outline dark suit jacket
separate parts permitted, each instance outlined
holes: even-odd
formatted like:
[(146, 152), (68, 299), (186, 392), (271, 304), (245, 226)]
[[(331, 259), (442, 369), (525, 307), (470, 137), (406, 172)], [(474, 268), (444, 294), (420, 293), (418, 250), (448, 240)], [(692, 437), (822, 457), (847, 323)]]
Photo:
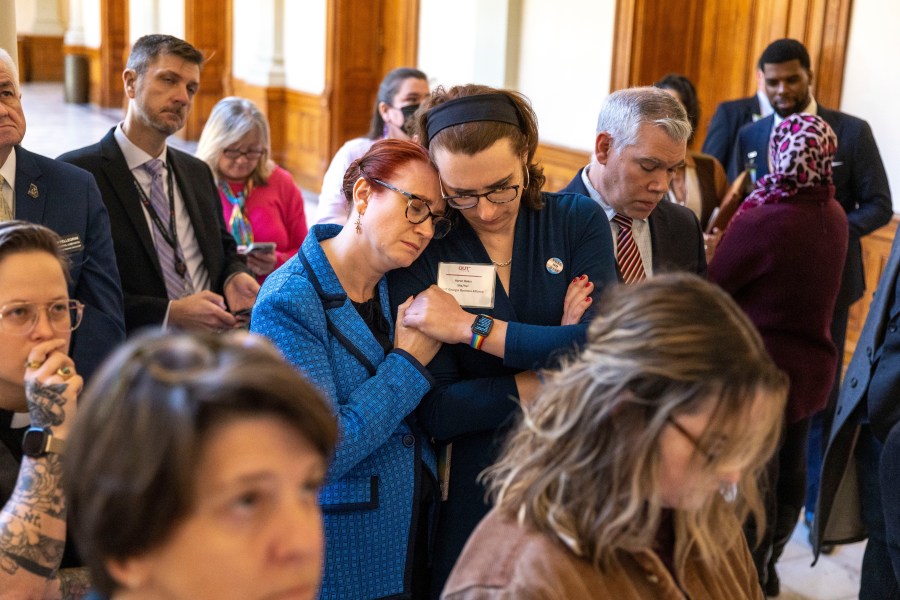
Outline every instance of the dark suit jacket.
[[(874, 137), (868, 123), (856, 117), (818, 106), (818, 113), (834, 130), (838, 139), (838, 147), (833, 162), (833, 176), (836, 198), (847, 214), (850, 234), (847, 259), (836, 309), (847, 307), (862, 296), (865, 287), (860, 238), (888, 223), (893, 215), (890, 191), (886, 174)], [(768, 156), (768, 144), (774, 122), (774, 114), (740, 129), (728, 177), (733, 177), (743, 169), (742, 159), (751, 151), (757, 151), (756, 163), (757, 179), (769, 173)]]
[(71, 353), (78, 371), (87, 380), (110, 351), (124, 341), (125, 333), (122, 292), (114, 254), (109, 217), (93, 177), (81, 169), (28, 151), (16, 145), (16, 218), (45, 226), (53, 230), (65, 240), (77, 236), (81, 242), (67, 255), (71, 262), (70, 297), (80, 300), (85, 306), (82, 323), (72, 335)]
[[(703, 234), (698, 220), (692, 211), (685, 207), (663, 199), (649, 216), (653, 270), (655, 274), (678, 271), (687, 271), (705, 277), (707, 269), (704, 246)], [(575, 193), (591, 197), (582, 179), (583, 167), (573, 179), (560, 193)]]
[[(710, 122), (702, 148), (702, 152), (714, 156), (727, 169), (732, 162), (734, 146), (739, 130), (745, 125), (753, 122), (753, 115), (762, 113), (758, 98), (755, 93), (753, 96), (720, 103)], [(735, 177), (729, 173), (729, 182)]]
[(896, 236), (886, 265), (868, 311), (867, 317), (842, 384), (823, 461), (819, 495), (815, 512), (813, 544), (817, 554), (822, 544), (854, 542), (866, 538), (866, 532), (860, 518), (860, 500), (856, 477), (856, 462), (853, 458), (858, 434), (858, 425), (862, 416), (869, 414), (873, 431), (891, 431), (891, 420), (900, 420), (897, 407), (900, 401), (900, 378), (893, 378), (897, 389), (884, 390), (876, 395), (870, 395), (870, 384), (876, 368), (900, 371), (900, 352), (882, 352), (886, 330), (892, 326), (895, 330), (900, 316), (893, 292), (900, 274), (900, 236)]
[[(125, 323), (129, 333), (143, 326), (161, 324), (165, 317), (169, 300), (152, 237), (132, 175), (115, 138), (113, 127), (99, 143), (64, 154), (59, 159), (86, 169), (94, 175), (109, 213), (117, 262), (119, 266), (125, 302)], [(176, 183), (187, 208), (211, 283), (212, 291), (221, 294), (225, 282), (233, 273), (249, 271), (236, 250), (235, 241), (225, 228), (218, 192), (208, 166), (197, 158), (168, 146), (168, 163), (173, 170)]]

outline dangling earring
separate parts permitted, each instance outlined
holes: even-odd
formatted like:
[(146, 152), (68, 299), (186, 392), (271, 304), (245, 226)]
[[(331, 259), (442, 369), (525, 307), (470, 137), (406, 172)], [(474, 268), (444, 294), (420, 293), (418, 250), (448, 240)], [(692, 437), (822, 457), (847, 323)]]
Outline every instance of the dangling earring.
[(530, 184), (530, 174), (527, 164), (525, 167), (525, 180), (524, 187), (523, 189), (527, 190)]
[(357, 234), (361, 234), (361, 214), (358, 214), (357, 218), (355, 222), (355, 230)]

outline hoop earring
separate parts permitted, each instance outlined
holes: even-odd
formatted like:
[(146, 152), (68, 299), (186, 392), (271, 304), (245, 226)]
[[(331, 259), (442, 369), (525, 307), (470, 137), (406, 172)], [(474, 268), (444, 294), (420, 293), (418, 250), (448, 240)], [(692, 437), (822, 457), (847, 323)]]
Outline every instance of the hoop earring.
[(527, 165), (525, 165), (525, 181), (524, 185), (523, 190), (527, 190), (530, 184), (530, 173), (529, 169)]
[(361, 234), (362, 231), (361, 226), (361, 214), (358, 214), (357, 218), (355, 222), (355, 230), (357, 234)]

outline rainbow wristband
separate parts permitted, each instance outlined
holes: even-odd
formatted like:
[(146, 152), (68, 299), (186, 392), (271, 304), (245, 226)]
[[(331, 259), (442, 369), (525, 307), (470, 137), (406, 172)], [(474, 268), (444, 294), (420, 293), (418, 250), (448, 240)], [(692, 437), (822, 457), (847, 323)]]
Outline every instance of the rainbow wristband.
[(477, 350), (480, 350), (486, 337), (486, 336), (475, 333), (473, 333), (470, 344), (471, 347)]

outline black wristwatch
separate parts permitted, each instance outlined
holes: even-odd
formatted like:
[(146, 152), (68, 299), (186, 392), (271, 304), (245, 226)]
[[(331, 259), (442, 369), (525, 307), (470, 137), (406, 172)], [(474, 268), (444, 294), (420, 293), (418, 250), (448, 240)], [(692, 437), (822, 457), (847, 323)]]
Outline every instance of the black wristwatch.
[(472, 348), (480, 350), (485, 338), (490, 334), (493, 324), (493, 318), (479, 313), (476, 317), (471, 327), (472, 335), (470, 344)]
[(63, 454), (65, 446), (65, 440), (53, 436), (50, 428), (31, 427), (25, 431), (22, 443), (22, 447), (23, 455), (34, 458), (40, 458), (50, 453), (59, 454)]

